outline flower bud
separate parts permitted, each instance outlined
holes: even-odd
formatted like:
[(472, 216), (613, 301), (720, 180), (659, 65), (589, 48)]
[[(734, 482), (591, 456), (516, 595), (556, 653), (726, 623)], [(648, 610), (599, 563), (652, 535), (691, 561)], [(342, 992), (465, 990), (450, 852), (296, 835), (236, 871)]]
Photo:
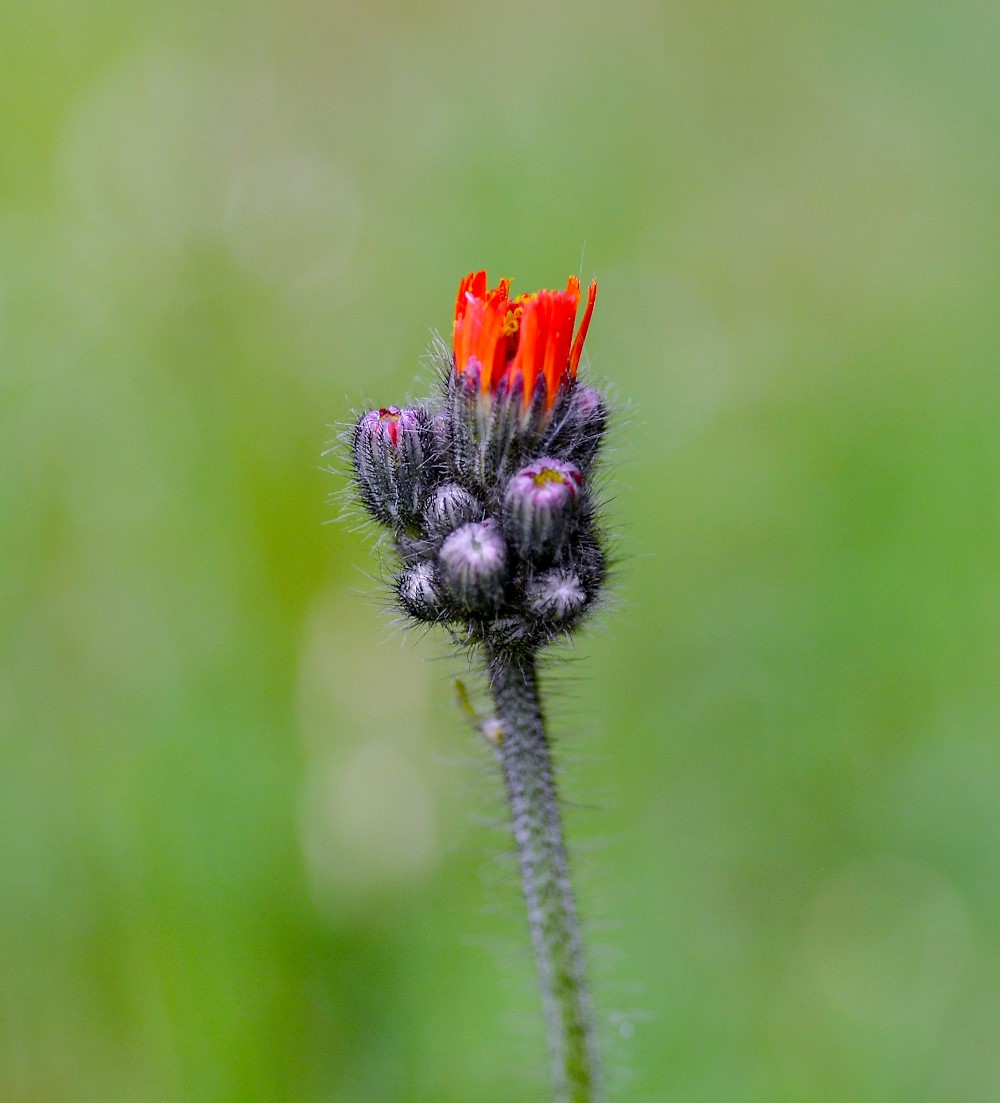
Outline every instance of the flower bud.
[(543, 457), (524, 467), (512, 477), (505, 492), (504, 505), (507, 532), (518, 552), (529, 561), (535, 561), (556, 555), (566, 540), (579, 507), (584, 477), (573, 464), (549, 457)]
[(444, 600), (437, 577), (436, 569), (432, 563), (424, 561), (404, 569), (399, 576), (396, 588), (400, 603), (404, 610), (416, 619), (428, 621), (439, 620), (444, 604)]
[(553, 420), (553, 424), (542, 443), (547, 450), (574, 463), (585, 473), (593, 463), (603, 442), (608, 420), (607, 405), (597, 388), (579, 385), (573, 388), (560, 418)]
[(496, 608), (502, 600), (508, 565), (507, 547), (499, 526), (492, 518), (479, 522), (465, 524), (450, 534), (443, 543), (439, 553), (439, 567), (443, 585), (459, 606), (468, 613), (488, 612)]
[(582, 613), (588, 604), (588, 599), (579, 576), (574, 571), (555, 569), (535, 576), (526, 587), (525, 598), (529, 609), (537, 617), (550, 622), (557, 626), (564, 626)]
[(425, 416), (421, 410), (391, 406), (363, 414), (356, 425), (353, 442), (353, 458), (356, 479), (364, 505), (375, 519), (385, 524), (400, 527), (416, 523), (434, 466), (435, 452), (433, 441)]
[(472, 494), (457, 483), (448, 483), (438, 488), (430, 497), (425, 506), (423, 516), (424, 527), (427, 534), (432, 537), (444, 538), (462, 525), (482, 518), (485, 511), (479, 500)]

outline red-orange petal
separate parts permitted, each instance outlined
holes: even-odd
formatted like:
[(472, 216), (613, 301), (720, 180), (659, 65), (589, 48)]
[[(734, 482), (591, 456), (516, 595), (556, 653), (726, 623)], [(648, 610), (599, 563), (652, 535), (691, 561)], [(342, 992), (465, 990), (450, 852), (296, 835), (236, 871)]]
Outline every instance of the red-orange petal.
[(544, 292), (549, 321), (549, 325), (543, 370), (547, 387), (546, 407), (551, 406), (567, 371), (579, 293), (567, 288), (566, 292)]
[(464, 315), (470, 299), (481, 299), (486, 295), (487, 279), (485, 269), (477, 272), (471, 272), (461, 280), (456, 301), (455, 319), (457, 323)]
[(483, 329), (479, 344), (478, 357), (482, 366), (481, 388), (484, 393), (495, 387), (506, 364), (506, 343), (503, 333), (503, 324), (506, 312), (506, 294), (498, 295), (499, 287), (483, 305), (484, 316)]
[[(500, 280), (496, 288), (489, 289), (485, 269), (470, 273), (460, 281), (453, 334), (456, 373), (464, 373), (473, 358), (480, 364), (480, 385), (484, 394), (495, 391), (503, 380), (509, 388), (520, 378), (525, 408), (529, 407), (542, 377), (546, 389), (545, 406), (551, 408), (563, 383), (575, 376), (596, 300), (596, 281), (591, 284), (583, 320), (574, 338), (573, 333), (580, 297), (580, 284), (577, 276), (570, 276), (564, 291), (544, 290), (509, 300), (510, 279)], [(520, 316), (516, 325), (507, 318), (512, 309)]]
[(523, 304), (518, 340), (517, 352), (511, 362), (509, 370), (508, 380), (511, 385), (519, 375), (523, 383), (523, 404), (526, 409), (531, 402), (540, 368), (540, 354), (544, 348), (545, 338), (545, 330), (544, 319), (540, 311), (538, 297), (532, 297)]
[(495, 386), (499, 375), (505, 366), (506, 354), (506, 339), (503, 333), (503, 325), (508, 307), (509, 279), (502, 279), (496, 288), (489, 289), (485, 269), (468, 274), (460, 283), (457, 299), (453, 336), (456, 372), (462, 375), (474, 357), (481, 365), (481, 387), (485, 392)]
[[(579, 362), (596, 301), (597, 283), (594, 279), (589, 288), (587, 306), (569, 356), (569, 372), (571, 377), (575, 378)], [(571, 281), (576, 281), (576, 288), (579, 293), (579, 282), (575, 277), (571, 277)]]

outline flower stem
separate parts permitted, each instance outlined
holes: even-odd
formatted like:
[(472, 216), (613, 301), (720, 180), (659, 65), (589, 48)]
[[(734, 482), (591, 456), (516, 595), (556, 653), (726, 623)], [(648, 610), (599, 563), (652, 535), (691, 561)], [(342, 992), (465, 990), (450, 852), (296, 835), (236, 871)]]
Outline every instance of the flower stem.
[(584, 960), (574, 897), (570, 882), (559, 808), (538, 689), (535, 654), (492, 650), (489, 655), (491, 686), (500, 728), (497, 754), (503, 770), (548, 1033), (556, 1101), (560, 1103), (598, 1103), (602, 1098), (592, 1007), (585, 976)]

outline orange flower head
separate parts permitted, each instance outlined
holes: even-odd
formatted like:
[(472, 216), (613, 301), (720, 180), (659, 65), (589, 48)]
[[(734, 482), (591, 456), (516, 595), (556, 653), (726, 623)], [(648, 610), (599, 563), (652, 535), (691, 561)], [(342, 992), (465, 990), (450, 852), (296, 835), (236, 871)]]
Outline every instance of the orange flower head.
[(461, 281), (457, 297), (453, 337), (456, 373), (461, 376), (478, 364), (481, 393), (488, 396), (502, 389), (509, 393), (520, 383), (526, 412), (539, 388), (544, 386), (544, 410), (550, 410), (560, 390), (574, 381), (596, 299), (597, 281), (591, 283), (583, 318), (574, 338), (574, 330), (580, 297), (580, 282), (576, 276), (570, 276), (565, 291), (547, 290), (509, 298), (510, 279), (501, 280), (496, 288), (488, 289), (486, 271), (472, 272)]

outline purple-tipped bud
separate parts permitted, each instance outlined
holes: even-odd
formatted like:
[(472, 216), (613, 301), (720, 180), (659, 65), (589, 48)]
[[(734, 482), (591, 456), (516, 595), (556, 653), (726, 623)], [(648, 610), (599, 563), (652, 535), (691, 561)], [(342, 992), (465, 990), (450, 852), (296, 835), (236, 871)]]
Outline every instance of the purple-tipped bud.
[(363, 503), (374, 518), (387, 525), (404, 526), (415, 524), (419, 520), (420, 509), (434, 465), (435, 452), (433, 438), (422, 410), (391, 406), (366, 413), (359, 420), (354, 431), (353, 454), (355, 474)]
[(535, 616), (557, 625), (565, 625), (581, 614), (589, 602), (579, 575), (572, 571), (556, 569), (535, 576), (526, 588), (525, 596), (528, 607)]
[(441, 578), (445, 588), (460, 608), (471, 613), (495, 610), (502, 599), (508, 564), (507, 548), (499, 525), (491, 517), (481, 522), (465, 524), (450, 534), (441, 546), (438, 559)]
[(430, 497), (425, 505), (423, 517), (425, 531), (429, 537), (444, 538), (461, 526), (470, 522), (482, 519), (484, 512), (483, 506), (475, 496), (458, 484), (448, 483), (438, 488)]
[(543, 457), (524, 467), (512, 477), (506, 489), (504, 503), (506, 527), (509, 537), (520, 554), (531, 562), (557, 555), (568, 536), (579, 507), (584, 478), (576, 466), (558, 459)]
[(397, 592), (401, 606), (409, 614), (417, 619), (428, 621), (439, 620), (444, 604), (444, 600), (434, 565), (425, 561), (403, 569), (397, 581)]

